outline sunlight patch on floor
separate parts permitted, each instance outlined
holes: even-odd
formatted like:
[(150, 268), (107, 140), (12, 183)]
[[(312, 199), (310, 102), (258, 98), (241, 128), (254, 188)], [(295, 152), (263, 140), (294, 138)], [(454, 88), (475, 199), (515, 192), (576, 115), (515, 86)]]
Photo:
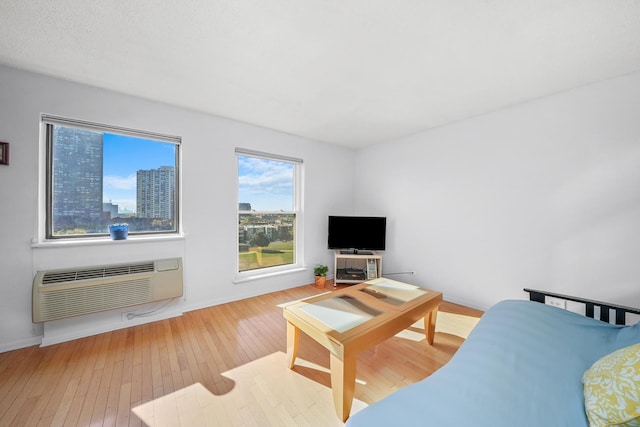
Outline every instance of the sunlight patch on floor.
[(438, 312), (436, 324), (436, 332), (445, 333), (458, 336), (466, 339), (470, 333), (477, 324), (480, 319), (476, 317), (444, 312)]
[[(225, 377), (235, 382), (235, 386), (225, 395), (214, 395), (199, 382), (131, 409), (149, 427), (169, 426), (220, 426), (265, 425), (278, 426), (289, 425), (330, 426), (343, 426), (335, 412), (331, 389), (287, 368), (287, 355), (282, 352), (277, 352), (223, 373)], [(299, 359), (295, 363), (327, 372), (326, 368)], [(368, 405), (364, 402), (354, 399), (351, 415)]]
[[(436, 332), (451, 334), (466, 339), (469, 334), (479, 321), (479, 318), (463, 315), (444, 312), (438, 312), (436, 324)], [(395, 335), (397, 337), (414, 341), (420, 341), (425, 339), (424, 330), (424, 320), (421, 319), (408, 328)]]
[[(326, 373), (330, 375), (330, 369), (326, 368), (322, 366), (298, 357), (295, 362), (296, 367), (297, 366), (304, 367), (312, 369)], [(367, 383), (366, 381), (356, 378), (356, 380), (355, 380), (357, 384), (366, 385)]]

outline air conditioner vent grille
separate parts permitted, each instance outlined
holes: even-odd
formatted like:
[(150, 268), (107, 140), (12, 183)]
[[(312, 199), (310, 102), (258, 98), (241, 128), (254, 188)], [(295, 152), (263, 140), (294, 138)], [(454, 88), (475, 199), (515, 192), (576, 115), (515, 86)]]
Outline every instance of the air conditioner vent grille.
[(130, 305), (141, 304), (152, 300), (153, 294), (150, 278), (132, 280), (95, 286), (51, 291), (41, 295), (40, 304), (42, 316), (47, 319), (55, 319), (112, 309)]
[(144, 262), (146, 263), (129, 264), (115, 265), (103, 267), (82, 269), (63, 271), (54, 271), (45, 273), (42, 280), (42, 285), (70, 282), (82, 280), (98, 279), (107, 277), (122, 276), (131, 274), (153, 272), (154, 270), (154, 262)]

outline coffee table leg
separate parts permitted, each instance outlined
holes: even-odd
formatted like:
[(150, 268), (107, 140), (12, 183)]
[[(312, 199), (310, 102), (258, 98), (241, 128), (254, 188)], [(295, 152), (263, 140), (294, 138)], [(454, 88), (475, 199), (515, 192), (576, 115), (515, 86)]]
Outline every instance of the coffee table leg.
[(433, 345), (435, 333), (435, 329), (437, 317), (438, 308), (437, 307), (425, 315), (424, 321), (425, 327), (425, 333), (427, 342), (431, 345)]
[(340, 359), (331, 352), (330, 357), (331, 384), (336, 412), (339, 418), (345, 423), (350, 414), (355, 389), (356, 367), (356, 356), (346, 357), (344, 361)]
[(289, 369), (293, 369), (297, 355), (298, 350), (299, 346), (300, 330), (290, 322), (287, 322), (287, 353), (289, 365)]

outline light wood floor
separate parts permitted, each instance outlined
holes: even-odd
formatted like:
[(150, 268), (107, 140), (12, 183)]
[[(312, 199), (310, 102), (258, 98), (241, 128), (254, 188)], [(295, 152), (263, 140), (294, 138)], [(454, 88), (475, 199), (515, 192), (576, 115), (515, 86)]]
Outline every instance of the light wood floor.
[[(286, 324), (277, 305), (323, 292), (310, 285), (186, 313), (180, 317), (103, 334), (43, 348), (36, 346), (0, 354), (0, 426), (74, 426), (211, 425), (340, 425), (331, 404), (328, 352), (303, 334), (298, 357), (302, 362), (294, 370), (280, 370), (286, 348)], [(396, 336), (358, 356), (355, 399), (364, 406), (379, 400), (397, 389), (425, 378), (447, 362), (464, 340), (452, 333), (437, 332), (433, 347), (424, 341)], [(482, 315), (479, 311), (443, 302), (440, 311), (475, 317)], [(176, 406), (191, 407), (200, 401), (200, 415), (184, 418), (186, 413), (196, 414), (191, 410), (176, 410)], [(161, 402), (175, 409), (168, 412), (160, 407)], [(326, 290), (334, 289), (329, 282)]]

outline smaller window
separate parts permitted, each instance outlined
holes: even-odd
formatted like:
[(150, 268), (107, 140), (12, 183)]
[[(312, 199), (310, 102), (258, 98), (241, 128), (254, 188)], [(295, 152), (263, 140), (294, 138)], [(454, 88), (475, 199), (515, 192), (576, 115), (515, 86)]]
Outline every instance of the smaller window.
[(299, 200), (301, 160), (281, 157), (241, 150), (236, 150), (238, 163), (238, 273), (297, 265), (301, 258), (299, 249), (301, 212)]
[(180, 140), (176, 138), (100, 125), (50, 117), (43, 117), (46, 146), (46, 204), (45, 235), (47, 239), (91, 237), (107, 235), (109, 224), (127, 222), (131, 235), (140, 234), (176, 233), (178, 221), (178, 164)]

